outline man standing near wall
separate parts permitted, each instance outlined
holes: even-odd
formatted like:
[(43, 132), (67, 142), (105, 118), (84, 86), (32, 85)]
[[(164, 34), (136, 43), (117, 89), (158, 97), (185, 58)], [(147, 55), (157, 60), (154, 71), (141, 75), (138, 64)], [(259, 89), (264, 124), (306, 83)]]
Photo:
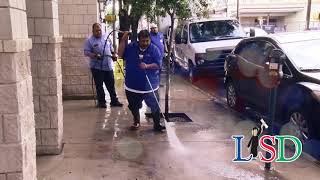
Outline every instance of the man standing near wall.
[(87, 39), (85, 43), (84, 54), (90, 58), (90, 66), (96, 87), (97, 96), (98, 100), (98, 108), (106, 108), (105, 93), (103, 87), (103, 83), (105, 83), (111, 99), (110, 106), (116, 106), (121, 107), (124, 105), (119, 102), (116, 93), (114, 84), (115, 84), (113, 71), (112, 66), (113, 68), (113, 61), (111, 57), (115, 55), (110, 41), (105, 38), (107, 38), (104, 33), (102, 36), (101, 25), (97, 23), (93, 23), (92, 29), (93, 35)]

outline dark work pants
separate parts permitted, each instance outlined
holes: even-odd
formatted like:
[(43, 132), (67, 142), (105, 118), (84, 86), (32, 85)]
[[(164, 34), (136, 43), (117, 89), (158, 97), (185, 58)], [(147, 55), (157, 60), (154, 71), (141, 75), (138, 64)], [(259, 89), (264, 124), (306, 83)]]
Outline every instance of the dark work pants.
[(159, 101), (159, 94), (157, 89), (155, 92), (155, 98), (153, 93), (145, 93), (143, 94), (131, 92), (127, 90), (126, 89), (126, 94), (129, 105), (128, 106), (131, 111), (133, 116), (134, 116), (134, 122), (136, 123), (140, 123), (139, 109), (142, 107), (142, 101), (145, 101), (146, 104), (151, 110), (155, 128), (159, 127), (160, 125), (160, 110), (157, 101), (156, 101), (156, 97)]
[(94, 80), (96, 87), (96, 89), (98, 101), (99, 104), (105, 104), (106, 102), (105, 97), (105, 93), (103, 87), (103, 83), (105, 83), (105, 85), (109, 93), (111, 101), (111, 103), (114, 103), (118, 101), (116, 93), (114, 84), (115, 84), (114, 78), (113, 71), (104, 71), (96, 69), (91, 69), (91, 70)]
[[(156, 112), (160, 111), (159, 107), (153, 93), (152, 92), (143, 94), (131, 92), (127, 90), (126, 89), (126, 94), (129, 105), (128, 106), (129, 108), (132, 112), (139, 111), (140, 108), (142, 108), (142, 101), (144, 100), (146, 104), (150, 109), (151, 107), (151, 112)], [(157, 99), (159, 100), (159, 94), (157, 89), (155, 92), (155, 94)]]

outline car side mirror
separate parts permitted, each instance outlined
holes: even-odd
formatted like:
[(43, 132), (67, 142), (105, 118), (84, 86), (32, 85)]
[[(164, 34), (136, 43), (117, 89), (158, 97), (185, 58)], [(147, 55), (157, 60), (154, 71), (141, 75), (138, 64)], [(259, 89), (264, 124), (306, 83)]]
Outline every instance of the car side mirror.
[(180, 35), (176, 35), (175, 38), (175, 43), (177, 44), (181, 44), (182, 43), (181, 40), (181, 36)]
[(255, 37), (255, 29), (251, 28), (250, 29), (250, 37)]

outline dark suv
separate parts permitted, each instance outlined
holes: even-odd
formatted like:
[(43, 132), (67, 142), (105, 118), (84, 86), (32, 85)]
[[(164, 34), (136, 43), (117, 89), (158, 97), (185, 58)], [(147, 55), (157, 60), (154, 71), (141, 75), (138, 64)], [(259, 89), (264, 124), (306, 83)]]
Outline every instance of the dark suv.
[(226, 59), (225, 66), (225, 81), (227, 100), (228, 106), (239, 111), (243, 110), (246, 105), (260, 112), (264, 113), (268, 112), (269, 93), (269, 89), (275, 86), (275, 82), (270, 80), (269, 72), (266, 67), (266, 63), (271, 52), (276, 49), (280, 49), (283, 53), (284, 60), (283, 67), (283, 77), (280, 81), (277, 92), (276, 119), (282, 124), (291, 124), (293, 134), (302, 140), (306, 140), (315, 137), (320, 138), (320, 49), (320, 31), (311, 31), (305, 32), (280, 34), (263, 37), (257, 37), (245, 39), (240, 42)]

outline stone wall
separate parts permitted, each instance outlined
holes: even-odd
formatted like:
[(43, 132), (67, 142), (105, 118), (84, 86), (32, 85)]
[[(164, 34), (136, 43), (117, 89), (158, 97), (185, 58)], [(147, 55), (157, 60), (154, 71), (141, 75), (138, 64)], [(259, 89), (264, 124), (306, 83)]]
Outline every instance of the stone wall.
[(16, 1), (10, 0), (0, 0), (0, 23), (2, 26), (0, 29), (0, 102), (0, 180), (33, 180), (37, 179), (36, 174), (36, 149), (35, 128), (32, 83), (29, 48), (30, 50), (32, 46), (32, 41), (28, 37), (27, 23), (26, 6), (25, 0)]
[(61, 40), (57, 37), (56, 44), (54, 41), (49, 43), (33, 43), (33, 48), (31, 51), (32, 67), (33, 85), (33, 89), (35, 113), (36, 127), (37, 149), (37, 154), (59, 154), (62, 150), (63, 124), (63, 116), (62, 93), (61, 57), (61, 43), (60, 45)]
[(60, 30), (60, 34), (64, 36), (62, 37), (75, 38), (82, 38), (87, 37), (88, 34), (91, 34), (91, 27), (94, 22), (97, 22), (97, 1), (95, 0), (59, 0), (59, 16)]
[(305, 30), (306, 26), (306, 17), (307, 7), (305, 6), (304, 10), (293, 14), (288, 16), (284, 19), (284, 24), (285, 22), (286, 26), (287, 31), (301, 31)]
[(92, 80), (91, 74), (89, 70), (89, 59), (83, 55), (83, 49), (85, 38), (64, 38), (62, 45), (62, 55), (63, 89), (63, 94), (64, 98), (92, 98), (93, 91), (91, 86)]
[(62, 50), (62, 60), (63, 90), (63, 97), (67, 99), (68, 98), (92, 98), (91, 77), (88, 63), (89, 63), (88, 59), (83, 54), (83, 50), (85, 39), (92, 34), (92, 24), (99, 21), (98, 20), (97, 0), (59, 0), (59, 12), (60, 32), (63, 37)]
[(63, 124), (62, 86), (61, 59), (61, 46), (62, 38), (59, 34), (58, 4), (58, 0), (27, 0), (27, 11), (29, 36), (33, 41), (33, 47), (31, 51), (31, 63), (33, 83), (33, 89), (34, 105), (36, 128), (36, 132), (37, 154), (59, 154), (62, 150)]

